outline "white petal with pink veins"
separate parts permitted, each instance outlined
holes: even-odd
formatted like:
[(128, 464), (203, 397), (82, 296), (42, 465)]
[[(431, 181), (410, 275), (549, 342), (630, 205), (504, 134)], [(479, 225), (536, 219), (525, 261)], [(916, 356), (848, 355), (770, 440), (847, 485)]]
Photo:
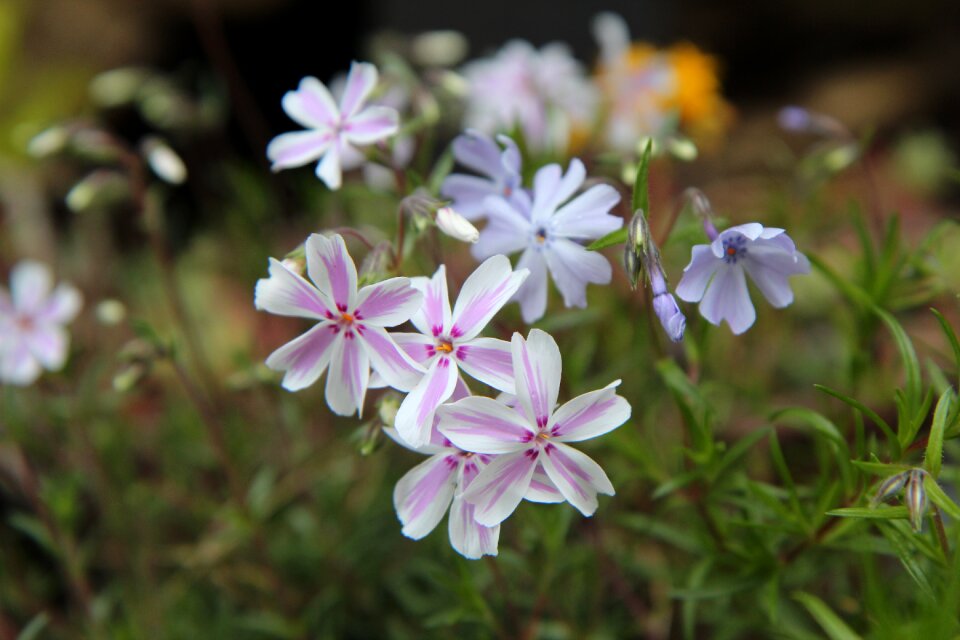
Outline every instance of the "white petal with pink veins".
[(41, 310), (52, 287), (52, 275), (49, 267), (39, 262), (26, 260), (18, 263), (12, 270), (10, 276), (12, 304), (18, 312), (32, 316)]
[(395, 427), (404, 439), (415, 447), (425, 444), (429, 438), (436, 409), (452, 395), (459, 375), (456, 364), (448, 357), (442, 356), (433, 361), (427, 373), (402, 402), (396, 416)]
[(420, 539), (432, 531), (443, 517), (454, 495), (456, 486), (457, 456), (452, 454), (437, 454), (412, 469), (399, 480), (394, 489), (393, 499), (399, 520), (403, 523), (403, 534), (413, 539)]
[(296, 391), (311, 385), (323, 374), (331, 359), (335, 340), (343, 340), (335, 331), (335, 326), (327, 322), (322, 322), (307, 332), (276, 350), (266, 360), (266, 366), (273, 370), (286, 372), (281, 385), (288, 390)]
[(373, 369), (390, 386), (401, 391), (411, 391), (427, 371), (415, 361), (393, 341), (390, 335), (383, 328), (369, 325), (364, 325), (362, 332), (358, 330), (359, 337), (365, 348)]
[(349, 71), (340, 103), (340, 112), (343, 120), (350, 120), (363, 105), (369, 95), (375, 87), (378, 81), (378, 72), (375, 66), (369, 63), (353, 62)]
[(71, 322), (79, 312), (83, 302), (82, 295), (75, 287), (67, 283), (60, 283), (43, 304), (37, 315), (37, 319), (44, 322), (63, 324)]
[(44, 367), (50, 370), (58, 370), (63, 367), (67, 356), (69, 339), (65, 330), (55, 325), (41, 325), (23, 333), (22, 338), (33, 355)]
[(450, 336), (464, 340), (472, 339), (484, 328), (489, 321), (511, 298), (529, 274), (525, 271), (513, 271), (508, 259), (501, 254), (490, 258), (480, 265), (467, 279), (462, 288), (453, 310)]
[(351, 338), (348, 331), (340, 331), (344, 336), (334, 342), (326, 384), (325, 399), (332, 410), (339, 415), (347, 416), (356, 413), (361, 415), (370, 372), (370, 366), (368, 354), (355, 335)]
[(552, 417), (550, 434), (558, 441), (567, 442), (580, 441), (596, 437), (612, 431), (628, 420), (631, 414), (631, 406), (624, 398), (615, 394), (616, 383), (605, 388), (580, 395), (559, 407)]
[(315, 172), (318, 178), (325, 183), (328, 188), (332, 190), (338, 190), (342, 184), (342, 174), (340, 142), (338, 139), (334, 138), (316, 168)]
[(25, 343), (8, 344), (0, 347), (0, 382), (21, 386), (29, 385), (37, 379), (42, 371), (39, 361), (34, 357)]
[(554, 441), (545, 447), (540, 457), (543, 467), (550, 479), (567, 500), (586, 516), (593, 515), (598, 505), (597, 492), (613, 496), (615, 491), (605, 473), (599, 465), (585, 454), (567, 445)]
[(399, 128), (399, 115), (395, 109), (379, 106), (371, 106), (354, 116), (344, 124), (343, 133), (347, 140), (356, 145), (368, 145), (392, 136), (396, 134)]
[(343, 238), (337, 234), (329, 238), (315, 233), (307, 239), (305, 247), (308, 275), (324, 295), (335, 303), (341, 312), (351, 311), (355, 309), (357, 294), (357, 276), (355, 264), (347, 251)]
[(287, 115), (306, 128), (334, 128), (339, 120), (339, 111), (328, 89), (317, 78), (308, 76), (302, 79), (297, 90), (287, 92), (282, 99), (282, 106)]
[(288, 168), (299, 167), (314, 161), (324, 155), (332, 145), (334, 138), (332, 132), (325, 130), (307, 130), (281, 134), (273, 139), (267, 147), (267, 155), (272, 164), (271, 169), (277, 171)]
[(519, 402), (530, 422), (542, 427), (546, 425), (556, 404), (559, 391), (562, 362), (558, 346), (552, 336), (539, 329), (532, 329), (526, 341), (518, 332), (513, 335), (512, 345), (516, 393)]
[(510, 393), (515, 393), (515, 387), (512, 362), (512, 348), (509, 342), (493, 338), (476, 338), (468, 342), (456, 345), (455, 354), (459, 366), (464, 373), (498, 390)]
[(279, 315), (322, 319), (337, 310), (331, 299), (324, 297), (319, 290), (299, 275), (290, 270), (277, 260), (269, 258), (269, 278), (259, 280), (256, 285), (254, 302), (255, 308)]
[(439, 419), (438, 426), (441, 433), (460, 449), (477, 453), (494, 454), (514, 452), (528, 447), (536, 432), (530, 424), (515, 410), (490, 398), (475, 396), (442, 406), (436, 411)]
[(473, 515), (477, 523), (490, 527), (496, 526), (512, 514), (528, 490), (536, 467), (538, 454), (536, 449), (527, 449), (519, 452), (502, 455), (493, 459), (463, 493), (463, 499), (477, 506)]
[(423, 300), (423, 294), (412, 287), (409, 278), (398, 277), (382, 281), (362, 288), (359, 292), (356, 305), (356, 312), (358, 319), (362, 319), (364, 324), (385, 327), (391, 327), (407, 321), (421, 307)]
[(445, 265), (441, 264), (435, 273), (431, 278), (421, 277), (411, 278), (411, 285), (423, 293), (424, 297), (420, 310), (412, 316), (411, 321), (416, 328), (423, 334), (435, 337), (448, 334), (451, 324), (451, 311), (448, 292)]

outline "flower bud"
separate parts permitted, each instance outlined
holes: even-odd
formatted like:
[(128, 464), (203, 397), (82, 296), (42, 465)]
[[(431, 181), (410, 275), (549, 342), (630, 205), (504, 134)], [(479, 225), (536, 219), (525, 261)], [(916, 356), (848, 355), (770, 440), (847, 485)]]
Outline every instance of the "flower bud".
[(436, 211), (436, 224), (441, 231), (452, 238), (469, 243), (476, 243), (479, 239), (479, 231), (465, 218), (450, 207), (442, 207)]
[(661, 324), (671, 340), (677, 342), (682, 340), (685, 330), (685, 317), (679, 308), (673, 295), (669, 292), (666, 278), (661, 263), (659, 253), (642, 210), (637, 210), (628, 227), (628, 235), (624, 253), (624, 265), (632, 284), (635, 289), (642, 271), (646, 272), (647, 280), (653, 294), (653, 308)]
[(182, 184), (187, 179), (187, 168), (177, 153), (160, 138), (151, 136), (143, 140), (141, 144), (141, 151), (151, 169), (159, 178), (172, 185)]
[(909, 473), (905, 488), (905, 501), (908, 511), (912, 527), (916, 531), (920, 531), (922, 525), (922, 521), (928, 507), (928, 498), (925, 490), (924, 483), (926, 472), (921, 469), (913, 469)]
[(113, 170), (101, 169), (92, 172), (75, 185), (68, 193), (66, 197), (66, 204), (75, 213), (83, 213), (99, 209), (106, 209), (126, 199), (130, 193), (130, 189), (127, 178), (123, 175)]
[(871, 505), (875, 506), (892, 496), (897, 494), (903, 489), (910, 472), (903, 472), (891, 476), (885, 479), (879, 486), (876, 493), (871, 501)]

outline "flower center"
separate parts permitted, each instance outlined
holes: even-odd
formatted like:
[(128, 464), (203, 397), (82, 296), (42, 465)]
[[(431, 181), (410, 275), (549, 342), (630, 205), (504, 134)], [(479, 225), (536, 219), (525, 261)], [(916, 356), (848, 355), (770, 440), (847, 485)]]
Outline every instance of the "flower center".
[(453, 346), (451, 342), (447, 341), (440, 341), (435, 348), (436, 348), (436, 351), (444, 353), (449, 353), (453, 351)]
[(734, 264), (746, 254), (747, 250), (746, 246), (747, 238), (742, 235), (737, 235), (723, 240), (724, 253), (723, 258), (724, 262), (728, 264)]
[(24, 315), (16, 315), (14, 321), (15, 326), (20, 330), (25, 332), (30, 331), (34, 328), (34, 323), (32, 318), (28, 316)]
[(505, 185), (503, 189), (503, 193), (504, 197), (508, 197), (509, 198), (512, 194), (513, 190), (511, 186), (507, 185)]
[(346, 324), (352, 324), (355, 318), (352, 314), (345, 312), (341, 312), (341, 321)]
[(535, 232), (535, 239), (537, 243), (541, 245), (545, 243), (547, 239), (547, 232), (545, 228), (541, 227)]

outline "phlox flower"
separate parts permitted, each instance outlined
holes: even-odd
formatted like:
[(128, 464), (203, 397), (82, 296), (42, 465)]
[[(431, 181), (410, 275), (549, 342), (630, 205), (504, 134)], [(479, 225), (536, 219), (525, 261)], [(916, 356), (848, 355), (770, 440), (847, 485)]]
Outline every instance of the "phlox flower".
[(621, 227), (624, 220), (609, 213), (620, 200), (620, 195), (612, 186), (604, 184), (596, 185), (571, 199), (587, 177), (581, 160), (574, 158), (565, 175), (559, 165), (553, 164), (541, 168), (535, 175), (532, 202), (510, 201), (497, 197), (489, 197), (485, 202), (490, 214), (487, 226), (481, 232), (480, 240), (472, 246), (473, 255), (479, 259), (498, 253), (508, 254), (524, 250), (516, 267), (529, 269), (530, 276), (517, 293), (524, 321), (531, 324), (545, 314), (547, 300), (547, 271), (549, 271), (567, 306), (586, 307), (586, 284), (608, 284), (612, 276), (612, 267), (603, 255), (587, 250), (577, 242), (599, 238)]
[[(459, 449), (434, 428), (427, 444), (412, 448), (392, 429), (386, 429), (387, 433), (402, 446), (431, 457), (406, 473), (397, 483), (393, 495), (394, 505), (399, 519), (403, 525), (402, 533), (413, 539), (421, 539), (432, 531), (449, 509), (448, 532), (451, 546), (466, 558), (475, 559), (485, 555), (496, 555), (500, 529), (499, 525), (488, 527), (477, 523), (474, 518), (475, 506), (463, 500), (462, 495), (485, 466), (494, 458), (490, 455), (477, 454)], [(453, 395), (456, 400), (470, 395), (462, 386), (462, 391)]]
[(730, 228), (722, 232), (708, 245), (697, 245), (692, 248), (692, 258), (676, 288), (676, 295), (687, 302), (700, 302), (700, 313), (712, 324), (718, 325), (725, 319), (734, 334), (741, 334), (751, 327), (755, 320), (756, 313), (747, 288), (745, 274), (749, 274), (754, 283), (768, 301), (776, 308), (784, 308), (793, 302), (793, 293), (787, 279), (793, 275), (810, 273), (810, 264), (806, 257), (796, 250), (795, 244), (783, 230), (778, 228), (764, 228), (760, 223), (749, 223)]
[(530, 492), (538, 470), (549, 479), (548, 492), (554, 488), (584, 515), (592, 515), (598, 506), (597, 493), (613, 495), (615, 490), (601, 467), (589, 457), (566, 443), (586, 440), (612, 431), (630, 418), (630, 404), (614, 392), (619, 380), (604, 388), (581, 395), (558, 408), (557, 401), (560, 386), (561, 358), (556, 342), (549, 334), (534, 328), (525, 341), (520, 334), (514, 334), (511, 346), (518, 410), (490, 398), (470, 397), (439, 407), (439, 431), (458, 448), (480, 454), (497, 455), (463, 492), (463, 499), (476, 506), (474, 517), (479, 524), (492, 527), (507, 518), (524, 498), (538, 500)]
[(401, 403), (395, 421), (396, 430), (406, 442), (415, 447), (423, 446), (429, 440), (435, 409), (452, 396), (461, 372), (502, 391), (513, 393), (514, 386), (509, 343), (499, 339), (479, 337), (480, 333), (493, 316), (508, 302), (529, 274), (526, 270), (513, 271), (506, 256), (498, 255), (485, 260), (465, 281), (452, 311), (449, 302), (445, 266), (441, 265), (432, 278), (413, 278), (412, 285), (424, 293), (423, 307), (410, 320), (420, 333), (396, 333), (392, 335), (402, 348), (426, 370), (426, 374)]
[(521, 155), (515, 142), (507, 136), (499, 135), (496, 140), (505, 147), (502, 151), (495, 141), (481, 131), (469, 130), (456, 137), (451, 145), (455, 161), (480, 175), (454, 173), (447, 176), (440, 189), (441, 196), (452, 200), (451, 206), (470, 221), (486, 216), (485, 201), (488, 196), (500, 196), (510, 200), (525, 195), (521, 186)]
[(13, 268), (10, 277), (10, 292), (0, 285), (0, 382), (21, 386), (29, 385), (37, 379), (44, 368), (55, 371), (63, 367), (68, 353), (69, 337), (64, 326), (75, 318), (82, 305), (82, 298), (78, 290), (70, 284), (62, 283), (53, 289), (51, 271), (46, 265), (33, 261), (22, 261)]
[(534, 150), (565, 149), (574, 125), (588, 125), (593, 119), (597, 103), (596, 90), (587, 78), (581, 64), (574, 59), (566, 46), (558, 43), (549, 44), (538, 50), (526, 41), (514, 40), (504, 45), (494, 56), (470, 62), (463, 69), (463, 74), (469, 84), (466, 118), (466, 125), (491, 134), (520, 127), (528, 145)]
[(412, 287), (409, 278), (397, 277), (357, 289), (357, 270), (340, 234), (330, 238), (313, 233), (305, 242), (306, 268), (312, 284), (279, 261), (270, 258), (269, 278), (258, 280), (255, 295), (255, 307), (278, 315), (303, 317), (318, 321), (316, 325), (304, 334), (276, 350), (265, 360), (268, 368), (286, 372), (281, 385), (292, 392), (313, 384), (329, 367), (325, 392), (326, 402), (336, 414), (347, 415), (361, 411), (369, 380), (371, 366), (388, 384), (402, 390), (412, 389), (424, 370), (397, 345), (385, 329), (405, 322), (418, 310), (424, 296)]
[(369, 145), (394, 135), (398, 131), (399, 116), (396, 110), (385, 106), (365, 106), (365, 102), (377, 83), (378, 75), (376, 67), (371, 64), (353, 62), (338, 106), (326, 86), (313, 77), (306, 77), (301, 81), (298, 89), (285, 94), (282, 104), (286, 114), (308, 130), (283, 134), (273, 139), (266, 150), (274, 171), (301, 166), (319, 159), (315, 174), (331, 189), (336, 190), (342, 185), (342, 170), (356, 168), (364, 162), (364, 155), (355, 147)]

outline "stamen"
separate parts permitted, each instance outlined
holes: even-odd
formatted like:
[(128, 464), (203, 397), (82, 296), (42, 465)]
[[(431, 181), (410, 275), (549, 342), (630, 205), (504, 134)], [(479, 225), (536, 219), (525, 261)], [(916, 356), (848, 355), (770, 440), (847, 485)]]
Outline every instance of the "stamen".
[(342, 311), (341, 317), (344, 322), (349, 324), (353, 322), (354, 320), (354, 316), (349, 313), (343, 312)]
[(547, 238), (547, 231), (543, 228), (541, 228), (536, 231), (535, 237), (536, 241), (540, 244), (544, 244)]
[(449, 353), (453, 351), (453, 346), (450, 342), (442, 341), (436, 347), (437, 351), (445, 353)]

